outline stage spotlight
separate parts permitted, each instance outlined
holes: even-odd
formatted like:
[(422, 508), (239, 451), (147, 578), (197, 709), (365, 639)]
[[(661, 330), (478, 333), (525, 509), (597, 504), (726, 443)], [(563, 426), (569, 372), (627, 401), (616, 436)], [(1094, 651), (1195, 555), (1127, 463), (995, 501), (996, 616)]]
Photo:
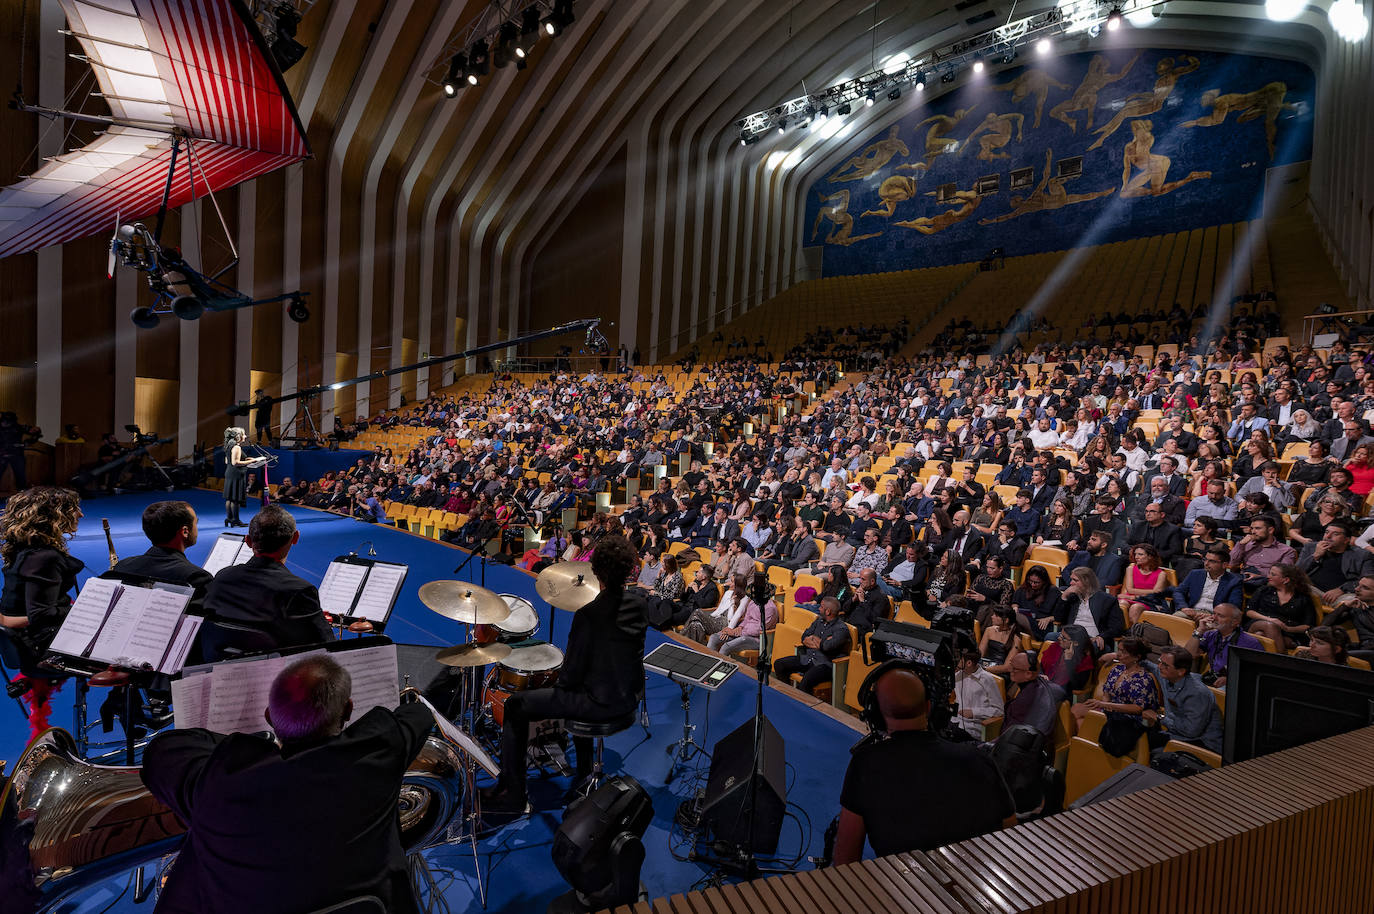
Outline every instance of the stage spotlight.
[(984, 61), (980, 58), (975, 58), (972, 67), (974, 73), (980, 74), (984, 71), (985, 67)]
[(1274, 21), (1289, 21), (1297, 17), (1304, 9), (1306, 5), (1306, 0), (1266, 0), (1265, 9), (1267, 17)]
[(900, 86), (895, 86), (889, 91), (887, 96), (890, 101), (896, 101), (901, 97), (902, 91)]
[(1123, 17), (1121, 9), (1117, 7), (1111, 10), (1107, 19), (1106, 26), (1109, 31), (1116, 31), (1121, 25)]
[(808, 122), (817, 116), (817, 109), (813, 106), (808, 105), (805, 109), (805, 117)]
[(1011, 64), (1017, 56), (1015, 50), (1009, 50), (1001, 56), (1000, 61), (1003, 64)]
[(1052, 50), (1053, 46), (1051, 39), (1047, 38), (1042, 38), (1037, 43), (1036, 47), (1038, 53), (1042, 56), (1050, 54)]
[(836, 107), (836, 112), (837, 116), (846, 116), (852, 113), (852, 107), (849, 102), (845, 102)]
[(1351, 42), (1357, 42), (1363, 39), (1368, 32), (1369, 23), (1363, 12), (1362, 4), (1356, 0), (1335, 0), (1327, 12), (1332, 28), (1344, 39)]
[(539, 6), (531, 5), (521, 13), (521, 21), (514, 55), (519, 59), (525, 59), (537, 42), (539, 33)]
[(287, 303), (287, 315), (293, 322), (302, 323), (309, 319), (310, 313), (302, 297), (298, 295), (290, 298)]
[(518, 36), (518, 27), (512, 22), (507, 22), (500, 25), (496, 45), (492, 53), (492, 64), (498, 68), (502, 68), (509, 64), (515, 57), (516, 43)]
[(634, 904), (638, 898), (640, 874), (645, 855), (642, 838), (653, 817), (652, 803), (646, 791), (635, 779), (623, 775), (612, 778), (585, 798), (578, 799), (569, 806), (554, 836), (551, 854), (555, 867), (573, 889), (549, 904), (549, 912), (581, 912)]
[(574, 21), (574, 16), (572, 10), (572, 0), (555, 0), (552, 12), (543, 19), (544, 30), (548, 35), (556, 37)]
[(206, 306), (198, 299), (191, 295), (178, 295), (171, 303), (172, 312), (181, 320), (193, 321), (199, 319), (204, 312)]
[(923, 71), (916, 74), (914, 85), (917, 92), (923, 92), (926, 87), (926, 77)]
[(818, 109), (817, 117), (820, 122), (826, 121), (829, 115), (829, 110), (828, 106), (823, 105)]
[(787, 122), (786, 118), (783, 118), (778, 121), (777, 128), (777, 132), (780, 134), (784, 134), (787, 126)]
[(301, 19), (301, 13), (291, 3), (283, 3), (278, 7), (275, 17), (275, 37), (270, 49), (273, 57), (280, 71), (284, 73), (301, 60), (308, 48), (295, 40), (298, 25)]
[(469, 71), (483, 78), (489, 74), (491, 59), (487, 42), (483, 40), (477, 40), (469, 50)]
[(467, 65), (467, 59), (465, 54), (460, 52), (452, 57), (446, 74), (443, 81), (443, 89), (446, 96), (454, 97), (463, 84), (463, 80)]
[(870, 90), (866, 93), (865, 102), (865, 106), (870, 107), (874, 105), (876, 97), (874, 90)]
[(159, 322), (159, 316), (149, 307), (144, 306), (133, 309), (130, 315), (132, 322), (138, 327), (144, 329), (151, 329), (156, 327)]
[(941, 80), (942, 84), (949, 84), (955, 81), (957, 75), (955, 71), (949, 70), (941, 75)]

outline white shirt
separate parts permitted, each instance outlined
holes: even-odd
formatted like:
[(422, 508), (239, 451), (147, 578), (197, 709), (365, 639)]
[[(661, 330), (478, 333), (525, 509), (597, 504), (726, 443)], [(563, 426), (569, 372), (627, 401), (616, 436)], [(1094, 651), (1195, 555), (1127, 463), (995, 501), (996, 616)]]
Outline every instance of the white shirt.
[(973, 674), (956, 673), (955, 688), (956, 699), (960, 710), (970, 710), (973, 718), (966, 718), (961, 715), (954, 718), (960, 728), (973, 735), (982, 738), (982, 720), (1001, 715), (1004, 711), (1004, 701), (997, 677), (980, 666)]
[(1138, 446), (1129, 451), (1123, 447), (1118, 449), (1116, 453), (1119, 453), (1125, 456), (1127, 467), (1138, 472), (1143, 471), (1147, 460), (1147, 455), (1144, 448)]
[(1090, 610), (1088, 600), (1084, 599), (1080, 601), (1080, 607), (1075, 618), (1074, 623), (1084, 628), (1087, 632), (1089, 638), (1097, 638), (1100, 634)]
[(1215, 580), (1208, 574), (1205, 579), (1204, 586), (1200, 596), (1192, 608), (1200, 610), (1210, 610), (1213, 608), (1216, 595), (1219, 585), (1219, 576)]
[(1060, 435), (1054, 429), (1049, 429), (1042, 431), (1037, 427), (1029, 433), (1029, 437), (1037, 450), (1042, 450), (1052, 448), (1058, 445), (1061, 440)]
[(726, 592), (716, 610), (712, 612), (712, 617), (719, 619), (725, 618), (725, 628), (734, 628), (739, 626), (743, 620), (747, 601), (741, 600), (736, 600), (734, 591), (730, 590)]

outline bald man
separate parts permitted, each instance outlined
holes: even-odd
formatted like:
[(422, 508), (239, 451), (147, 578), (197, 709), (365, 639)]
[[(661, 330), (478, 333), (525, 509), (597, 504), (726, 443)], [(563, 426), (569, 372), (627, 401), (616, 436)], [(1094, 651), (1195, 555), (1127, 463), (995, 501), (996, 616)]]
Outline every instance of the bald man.
[(1013, 802), (1007, 787), (989, 755), (970, 744), (956, 744), (942, 739), (928, 728), (930, 705), (922, 679), (909, 670), (897, 668), (887, 671), (876, 684), (876, 700), (885, 722), (886, 736), (855, 749), (844, 778), (833, 862), (838, 865), (861, 859), (866, 839), (878, 856), (917, 850), (929, 850), (1016, 824)]

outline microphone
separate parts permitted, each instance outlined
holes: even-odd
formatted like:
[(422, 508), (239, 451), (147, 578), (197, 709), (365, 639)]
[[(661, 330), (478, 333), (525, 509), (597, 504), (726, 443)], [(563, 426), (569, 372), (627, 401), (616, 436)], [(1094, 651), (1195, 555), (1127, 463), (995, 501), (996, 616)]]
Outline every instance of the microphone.
[(756, 570), (753, 575), (752, 581), (749, 587), (750, 599), (762, 608), (770, 596), (769, 590), (770, 586), (766, 573)]
[(364, 546), (368, 546), (367, 555), (373, 557), (377, 555), (374, 545), (372, 541), (365, 541), (359, 545)]

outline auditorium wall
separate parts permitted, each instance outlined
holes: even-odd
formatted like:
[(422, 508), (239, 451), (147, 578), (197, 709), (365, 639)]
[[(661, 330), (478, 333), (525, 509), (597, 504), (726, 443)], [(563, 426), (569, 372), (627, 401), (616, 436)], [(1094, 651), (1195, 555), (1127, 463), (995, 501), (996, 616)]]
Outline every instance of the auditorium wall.
[(1252, 56), (1164, 49), (1119, 50), (1048, 57), (975, 80), (852, 142), (852, 154), (808, 188), (803, 227), (804, 244), (822, 246), (824, 276), (890, 271), (971, 261), (998, 247), (1010, 256), (1099, 244), (1253, 218), (1259, 213), (1267, 168), (1311, 159), (1315, 88), (1313, 71), (1300, 63)]

